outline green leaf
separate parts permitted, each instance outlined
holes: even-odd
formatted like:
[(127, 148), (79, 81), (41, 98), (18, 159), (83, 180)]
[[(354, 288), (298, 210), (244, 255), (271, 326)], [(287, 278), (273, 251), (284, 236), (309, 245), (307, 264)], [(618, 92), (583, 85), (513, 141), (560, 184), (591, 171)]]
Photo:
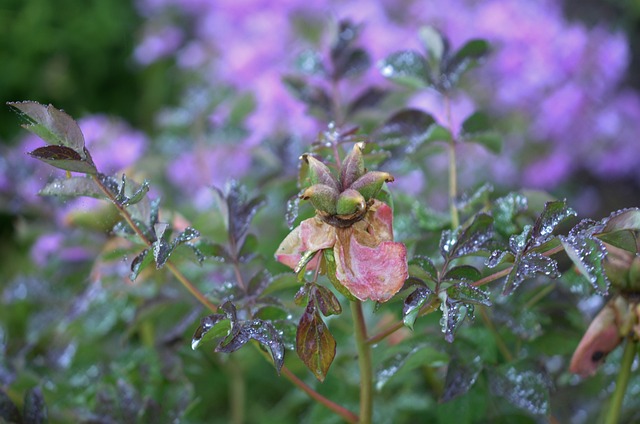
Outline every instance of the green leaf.
[(141, 271), (149, 265), (153, 260), (153, 255), (149, 255), (150, 248), (145, 249), (139, 254), (135, 257), (131, 264), (131, 272), (129, 276), (131, 281), (135, 281)]
[(548, 413), (550, 402), (549, 390), (551, 385), (549, 378), (546, 374), (532, 370), (532, 364), (528, 364), (520, 362), (503, 365), (493, 370), (489, 374), (489, 384), (491, 392), (497, 396), (503, 397), (513, 405), (534, 415), (543, 416)]
[(482, 145), (490, 151), (496, 154), (500, 153), (502, 146), (502, 139), (499, 134), (492, 130), (489, 117), (484, 112), (476, 112), (468, 117), (462, 124), (461, 138), (465, 141), (470, 142), (474, 142)]
[(334, 69), (332, 77), (335, 80), (354, 77), (360, 75), (368, 69), (371, 63), (370, 58), (367, 52), (360, 48), (355, 48), (353, 49), (349, 49), (345, 51), (338, 57), (334, 61)]
[(68, 147), (56, 145), (47, 146), (38, 148), (28, 154), (33, 157), (52, 166), (68, 171), (77, 172), (93, 175), (97, 174), (97, 170), (90, 157), (91, 156), (85, 155), (86, 159), (74, 150)]
[(511, 192), (505, 196), (495, 200), (492, 207), (492, 215), (494, 219), (494, 226), (497, 232), (505, 236), (509, 236), (517, 232), (519, 227), (515, 220), (519, 215), (527, 210), (528, 206), (527, 198), (519, 193)]
[(439, 31), (430, 26), (424, 26), (419, 29), (418, 36), (422, 43), (425, 50), (428, 54), (429, 62), (435, 69), (439, 68), (439, 64), (442, 60), (446, 52), (447, 48), (446, 42)]
[(336, 341), (321, 318), (317, 310), (313, 299), (310, 300), (300, 320), (296, 336), (296, 350), (298, 355), (303, 362), (316, 377), (319, 381), (323, 382), (336, 355)]
[(443, 278), (443, 281), (447, 280), (450, 281), (468, 281), (472, 282), (480, 279), (481, 275), (480, 271), (476, 268), (472, 266), (468, 265), (461, 265), (448, 269)]
[(604, 233), (625, 229), (627, 230), (640, 231), (640, 208), (630, 208), (617, 211), (611, 214), (605, 221), (605, 225), (602, 231)]
[(421, 309), (430, 298), (433, 293), (430, 289), (424, 286), (419, 286), (405, 298), (403, 309), (403, 321), (404, 325), (412, 330), (415, 322)]
[(206, 258), (210, 258), (220, 262), (227, 262), (231, 260), (230, 255), (225, 246), (218, 243), (214, 243), (210, 241), (206, 240), (200, 240), (194, 244), (195, 246)]
[(374, 136), (376, 141), (385, 146), (406, 146), (406, 149), (413, 151), (417, 149), (419, 145), (428, 140), (431, 134), (436, 121), (431, 115), (421, 110), (409, 108), (397, 112), (386, 121), (375, 131)]
[(557, 226), (569, 217), (576, 216), (576, 212), (566, 205), (566, 200), (561, 201), (551, 201), (546, 203), (543, 211), (536, 221), (532, 229), (531, 235), (532, 241), (532, 245), (536, 246), (548, 241)]
[(58, 178), (47, 184), (44, 188), (40, 190), (39, 194), (45, 196), (81, 197), (82, 196), (91, 197), (101, 199), (105, 199), (106, 195), (91, 177), (72, 177), (70, 178)]
[(606, 295), (608, 291), (609, 281), (604, 270), (604, 260), (607, 252), (606, 248), (602, 242), (596, 238), (578, 234), (573, 235), (571, 233), (568, 237), (562, 236), (558, 236), (567, 254), (581, 274), (587, 279), (598, 293), (602, 295)]
[(213, 340), (222, 340), (230, 334), (232, 327), (230, 318), (223, 314), (214, 314), (202, 318), (199, 326), (196, 330), (192, 338), (192, 342), (191, 346), (193, 350), (197, 349), (201, 344)]
[(487, 214), (481, 213), (476, 215), (472, 223), (463, 230), (459, 228), (456, 230), (449, 230), (443, 231), (440, 242), (440, 249), (441, 253), (444, 258), (452, 259), (463, 256), (470, 255), (486, 248), (486, 244), (490, 241), (493, 235), (493, 218)]
[(434, 264), (430, 258), (423, 256), (416, 256), (408, 261), (409, 271), (409, 275), (416, 277), (425, 281), (437, 281), (438, 272)]
[(467, 393), (470, 388), (474, 385), (482, 369), (482, 362), (478, 355), (474, 361), (464, 363), (455, 357), (449, 363), (446, 374), (444, 388), (440, 400), (442, 402), (447, 402)]
[(64, 146), (74, 151), (79, 155), (82, 160), (86, 159), (84, 147), (85, 143), (83, 134), (76, 122), (65, 112), (57, 109), (51, 105), (45, 106), (36, 102), (30, 101), (23, 102), (12, 102), (6, 103), (11, 107), (17, 110), (29, 122), (22, 126), (37, 135), (47, 143), (51, 145)]
[(603, 242), (618, 248), (628, 251), (635, 254), (638, 250), (637, 240), (635, 234), (632, 230), (619, 230), (611, 232), (596, 234), (595, 236)]
[(472, 215), (478, 212), (479, 210), (484, 209), (489, 202), (490, 196), (493, 191), (493, 186), (488, 183), (484, 183), (470, 193), (466, 192), (455, 202), (460, 213), (463, 213), (468, 215)]
[(477, 287), (471, 285), (464, 282), (460, 282), (449, 287), (446, 290), (449, 299), (459, 301), (464, 303), (479, 304), (477, 305), (491, 306), (492, 304), (489, 297), (489, 293), (486, 292)]
[(409, 350), (405, 349), (384, 360), (378, 367), (375, 373), (376, 379), (376, 390), (381, 391), (391, 378), (400, 378), (417, 369), (423, 367), (440, 367), (444, 365), (448, 362), (448, 355), (429, 346), (423, 345), (418, 345)]
[(424, 57), (417, 52), (408, 50), (393, 53), (378, 64), (378, 68), (383, 76), (399, 84), (407, 86), (411, 88), (424, 88), (428, 87), (429, 83), (427, 79), (427, 66)]
[(412, 212), (416, 217), (418, 225), (420, 228), (426, 231), (441, 231), (451, 226), (451, 221), (450, 214), (437, 211), (426, 206), (416, 201), (412, 206)]
[(455, 86), (462, 75), (474, 66), (478, 61), (488, 54), (490, 50), (490, 46), (487, 41), (480, 39), (474, 39), (469, 41), (465, 44), (449, 59), (444, 71), (451, 86)]

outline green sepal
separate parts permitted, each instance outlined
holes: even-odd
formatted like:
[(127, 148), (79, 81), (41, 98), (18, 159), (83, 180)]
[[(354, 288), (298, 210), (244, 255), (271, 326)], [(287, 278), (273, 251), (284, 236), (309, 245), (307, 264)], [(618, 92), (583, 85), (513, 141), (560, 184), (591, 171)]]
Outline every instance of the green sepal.
[(364, 143), (355, 143), (352, 150), (343, 160), (340, 172), (340, 182), (343, 190), (348, 188), (360, 177), (365, 174), (364, 158), (363, 157), (362, 151), (364, 147)]
[(364, 197), (365, 201), (369, 201), (371, 199), (376, 197), (385, 182), (393, 182), (394, 178), (392, 175), (386, 172), (374, 171), (370, 171), (355, 181), (349, 188), (356, 190)]
[(336, 208), (336, 215), (351, 215), (358, 212), (363, 211), (366, 207), (366, 201), (362, 194), (358, 191), (353, 189), (348, 189), (339, 194), (337, 199)]
[(300, 197), (304, 200), (309, 200), (316, 210), (332, 215), (336, 214), (337, 211), (336, 206), (339, 194), (338, 190), (328, 185), (322, 184), (315, 184), (305, 190)]

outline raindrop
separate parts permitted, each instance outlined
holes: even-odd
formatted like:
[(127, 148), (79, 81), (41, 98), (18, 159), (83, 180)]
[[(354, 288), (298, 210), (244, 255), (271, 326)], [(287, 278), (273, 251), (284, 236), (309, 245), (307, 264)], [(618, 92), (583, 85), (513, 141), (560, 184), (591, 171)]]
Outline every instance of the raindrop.
[(285, 217), (289, 230), (293, 230), (295, 222), (297, 220), (299, 212), (299, 208), (300, 200), (299, 195), (296, 194), (289, 199), (286, 204), (286, 208)]

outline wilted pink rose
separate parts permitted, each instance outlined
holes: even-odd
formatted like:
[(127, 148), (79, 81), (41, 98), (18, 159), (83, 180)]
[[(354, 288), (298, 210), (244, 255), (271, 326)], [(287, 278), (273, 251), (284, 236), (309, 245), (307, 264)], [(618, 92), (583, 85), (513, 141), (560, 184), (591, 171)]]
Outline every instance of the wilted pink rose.
[[(295, 269), (304, 252), (333, 248), (336, 265), (336, 277), (345, 288), (357, 298), (363, 301), (369, 299), (380, 302), (387, 301), (400, 290), (408, 275), (408, 269), (406, 257), (406, 247), (401, 243), (393, 241), (392, 218), (391, 207), (375, 199), (364, 218), (347, 228), (336, 228), (315, 217), (305, 220), (284, 239), (276, 253), (276, 260)], [(318, 258), (314, 258), (307, 266), (312, 267), (316, 265)]]

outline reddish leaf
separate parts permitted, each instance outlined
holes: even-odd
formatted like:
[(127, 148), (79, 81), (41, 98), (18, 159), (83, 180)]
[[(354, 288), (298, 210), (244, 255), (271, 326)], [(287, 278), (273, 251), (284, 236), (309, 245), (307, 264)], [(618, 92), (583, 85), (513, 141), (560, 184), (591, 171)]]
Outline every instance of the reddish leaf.
[(314, 301), (310, 300), (305, 311), (300, 320), (296, 336), (296, 349), (300, 358), (316, 377), (323, 382), (336, 353), (336, 342), (332, 335), (321, 318)]

